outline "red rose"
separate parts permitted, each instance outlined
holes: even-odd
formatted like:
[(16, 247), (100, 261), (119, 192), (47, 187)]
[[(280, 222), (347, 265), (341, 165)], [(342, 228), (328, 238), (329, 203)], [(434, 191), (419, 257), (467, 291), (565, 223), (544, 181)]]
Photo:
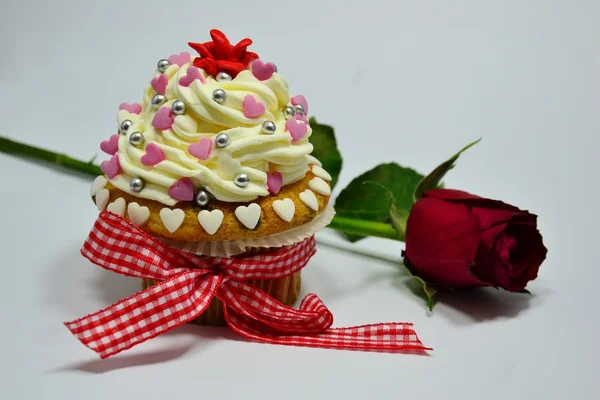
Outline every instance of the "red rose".
[(536, 278), (539, 267), (545, 259), (547, 252), (536, 224), (537, 216), (500, 201), (483, 198), (459, 190), (436, 189), (426, 192), (423, 196), (413, 207), (407, 222), (406, 237), (405, 263), (412, 272), (428, 282), (452, 288), (465, 288), (481, 286), (498, 286), (510, 291), (519, 291), (525, 288), (528, 282)]

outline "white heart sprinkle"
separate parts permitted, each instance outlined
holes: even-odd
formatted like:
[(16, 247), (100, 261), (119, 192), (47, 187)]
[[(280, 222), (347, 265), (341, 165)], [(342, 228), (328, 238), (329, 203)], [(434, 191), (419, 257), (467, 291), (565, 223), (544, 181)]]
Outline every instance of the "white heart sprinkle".
[(273, 209), (277, 215), (283, 219), (284, 221), (289, 222), (293, 219), (295, 212), (295, 204), (290, 198), (286, 198), (282, 200), (275, 200), (273, 203)]
[(299, 197), (302, 202), (303, 202), (309, 207), (315, 211), (318, 211), (318, 201), (315, 194), (311, 190), (307, 189), (306, 190), (300, 193)]
[(258, 223), (261, 213), (261, 207), (257, 203), (253, 203), (248, 206), (240, 206), (235, 209), (235, 214), (239, 221), (249, 229), (254, 229)]
[(324, 169), (322, 167), (315, 165), (312, 167), (312, 171), (314, 175), (328, 181), (331, 181), (332, 179), (331, 175)]
[(93, 196), (100, 190), (105, 188), (107, 184), (107, 179), (103, 176), (98, 176), (94, 180), (90, 189), (90, 195)]
[(97, 207), (99, 211), (103, 211), (107, 204), (109, 199), (109, 194), (110, 194), (108, 189), (102, 189), (97, 192), (95, 196), (95, 200)]
[(309, 187), (316, 192), (323, 195), (330, 195), (331, 191), (330, 187), (328, 183), (322, 179), (318, 177), (315, 177), (309, 181)]
[(126, 204), (125, 200), (121, 197), (119, 197), (119, 198), (109, 204), (107, 208), (107, 211), (114, 213), (122, 217), (123, 217), (125, 212)]
[(209, 235), (214, 235), (220, 227), (222, 223), (224, 216), (223, 212), (220, 210), (214, 210), (210, 211), (206, 210), (202, 210), (198, 215), (198, 220), (200, 224)]
[(135, 225), (139, 227), (145, 223), (149, 219), (150, 213), (149, 208), (145, 206), (140, 206), (137, 202), (133, 202), (128, 204), (127, 208), (129, 220)]
[(219, 155), (217, 161), (217, 169), (221, 178), (226, 179), (233, 179), (241, 169), (241, 164), (239, 160), (232, 157), (230, 153), (226, 151), (220, 150)]
[(183, 210), (179, 209), (162, 208), (159, 214), (161, 220), (168, 231), (172, 233), (176, 231), (180, 227), (184, 220), (185, 214)]

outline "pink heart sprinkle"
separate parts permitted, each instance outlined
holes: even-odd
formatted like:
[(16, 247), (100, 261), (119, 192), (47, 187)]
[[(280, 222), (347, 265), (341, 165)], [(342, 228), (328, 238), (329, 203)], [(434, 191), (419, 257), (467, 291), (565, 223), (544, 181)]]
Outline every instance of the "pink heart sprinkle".
[(282, 185), (282, 177), (281, 173), (277, 172), (273, 172), (275, 173), (268, 173), (267, 176), (267, 187), (269, 192), (274, 195), (278, 194), (281, 189)]
[(103, 161), (101, 164), (101, 169), (109, 179), (113, 179), (115, 177), (120, 174), (121, 170), (120, 169), (120, 165), (118, 156), (114, 155), (110, 160)]
[(159, 94), (165, 95), (168, 82), (167, 76), (163, 74), (160, 75), (155, 77), (151, 80), (151, 85), (154, 90)]
[(199, 79), (204, 85), (205, 81), (205, 80), (201, 73), (199, 69), (195, 67), (189, 67), (186, 72), (186, 75), (180, 78), (179, 83), (181, 86), (185, 87), (189, 87), (194, 80)]
[(291, 101), (292, 105), (300, 105), (302, 106), (304, 110), (306, 115), (308, 115), (308, 106), (306, 98), (302, 95), (297, 95), (293, 97), (292, 96)]
[(159, 130), (165, 130), (170, 129), (174, 122), (174, 118), (172, 114), (172, 110), (168, 107), (161, 107), (154, 116), (151, 125), (155, 128)]
[(186, 63), (190, 62), (190, 53), (188, 52), (182, 52), (178, 55), (174, 54), (174, 55), (169, 56), (168, 61), (172, 64), (178, 65), (180, 67)]
[(158, 145), (153, 143), (149, 143), (145, 148), (146, 152), (140, 159), (141, 163), (146, 166), (153, 166), (165, 160), (165, 156), (163, 152)]
[(203, 138), (197, 143), (193, 144), (188, 147), (188, 152), (193, 156), (197, 158), (202, 160), (206, 160), (210, 157), (212, 150), (212, 140), (207, 138)]
[(110, 155), (115, 155), (118, 150), (118, 142), (119, 136), (118, 134), (114, 134), (110, 136), (109, 140), (105, 141), (102, 141), (100, 145), (101, 150)]
[(133, 114), (139, 114), (142, 110), (142, 108), (140, 104), (136, 103), (132, 103), (132, 104), (124, 102), (120, 104), (119, 109), (120, 110), (125, 110)]
[(301, 139), (306, 135), (307, 131), (307, 126), (305, 123), (297, 121), (296, 119), (290, 119), (286, 121), (286, 129), (289, 131), (292, 138), (292, 143), (295, 143)]
[(246, 95), (243, 100), (243, 112), (246, 118), (256, 118), (261, 115), (265, 112), (265, 106), (261, 103), (256, 101), (254, 97), (250, 95)]
[(263, 81), (269, 79), (273, 74), (276, 70), (276, 66), (272, 63), (265, 63), (259, 59), (255, 59), (251, 65), (251, 69), (253, 74), (258, 80)]
[(194, 191), (193, 184), (190, 178), (181, 178), (180, 180), (169, 188), (169, 195), (173, 198), (177, 200), (184, 201), (189, 201), (193, 200), (194, 196)]

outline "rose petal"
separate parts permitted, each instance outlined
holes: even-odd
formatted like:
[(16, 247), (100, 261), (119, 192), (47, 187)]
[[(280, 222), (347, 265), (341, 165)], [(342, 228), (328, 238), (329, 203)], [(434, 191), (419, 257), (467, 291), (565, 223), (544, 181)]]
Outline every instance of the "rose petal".
[(445, 200), (467, 204), (474, 207), (479, 207), (517, 211), (523, 211), (516, 207), (498, 200), (488, 199), (463, 191), (451, 189), (434, 189), (424, 193), (422, 197), (432, 197)]
[(405, 256), (411, 269), (422, 278), (429, 282), (455, 288), (462, 288), (478, 286), (489, 286), (490, 284), (479, 279), (469, 271), (475, 260), (480, 240), (479, 223), (478, 218), (470, 213), (468, 207), (431, 197), (420, 199), (414, 206), (407, 221), (406, 249)]
[(480, 226), (482, 230), (493, 229), (497, 225), (501, 224), (505, 224), (509, 221), (516, 216), (518, 216), (521, 211), (512, 211), (510, 210), (493, 208), (493, 205), (490, 205), (490, 208), (482, 207), (472, 207), (472, 214), (477, 215), (480, 221)]
[(436, 189), (425, 192), (423, 197), (429, 197), (446, 200), (452, 202), (464, 204), (472, 208), (472, 212), (479, 217), (481, 229), (487, 229), (498, 223), (504, 222), (508, 221), (518, 214), (527, 214), (527, 212), (511, 205), (497, 200), (489, 199), (478, 196), (462, 191), (450, 189)]
[(546, 258), (547, 250), (543, 243), (542, 237), (535, 224), (518, 222), (518, 219), (508, 223), (504, 229), (498, 234), (493, 248), (489, 254), (487, 267), (494, 280), (500, 286), (509, 291), (519, 291), (525, 288), (528, 282), (537, 278), (538, 271), (540, 266)]
[(481, 232), (481, 239), (476, 259), (476, 263), (472, 268), (472, 273), (477, 276), (482, 280), (495, 283), (495, 287), (501, 285), (501, 282), (499, 282), (494, 271), (499, 269), (501, 270), (505, 269), (495, 250), (496, 242), (498, 238), (506, 228), (507, 224), (506, 223), (501, 223)]

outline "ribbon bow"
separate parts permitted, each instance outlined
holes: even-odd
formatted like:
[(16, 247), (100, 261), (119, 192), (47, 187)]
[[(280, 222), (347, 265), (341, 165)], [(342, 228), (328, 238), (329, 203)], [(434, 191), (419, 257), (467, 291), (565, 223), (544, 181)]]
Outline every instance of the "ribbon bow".
[(200, 316), (216, 295), (222, 302), (225, 320), (234, 331), (249, 339), (275, 344), (343, 349), (391, 351), (400, 350), (429, 350), (420, 341), (410, 323), (393, 323), (366, 325), (347, 328), (331, 328), (333, 316), (316, 294), (308, 294), (302, 301), (298, 310), (284, 305), (269, 296), (264, 292), (244, 282), (251, 279), (275, 279), (289, 276), (303, 268), (316, 251), (314, 237), (272, 253), (238, 258), (204, 257), (170, 248), (116, 214), (102, 212), (98, 218), (81, 251), (84, 257), (103, 268), (128, 276), (154, 279), (162, 282), (109, 307), (65, 324), (82, 343), (99, 354), (101, 358), (106, 358), (168, 331)]

